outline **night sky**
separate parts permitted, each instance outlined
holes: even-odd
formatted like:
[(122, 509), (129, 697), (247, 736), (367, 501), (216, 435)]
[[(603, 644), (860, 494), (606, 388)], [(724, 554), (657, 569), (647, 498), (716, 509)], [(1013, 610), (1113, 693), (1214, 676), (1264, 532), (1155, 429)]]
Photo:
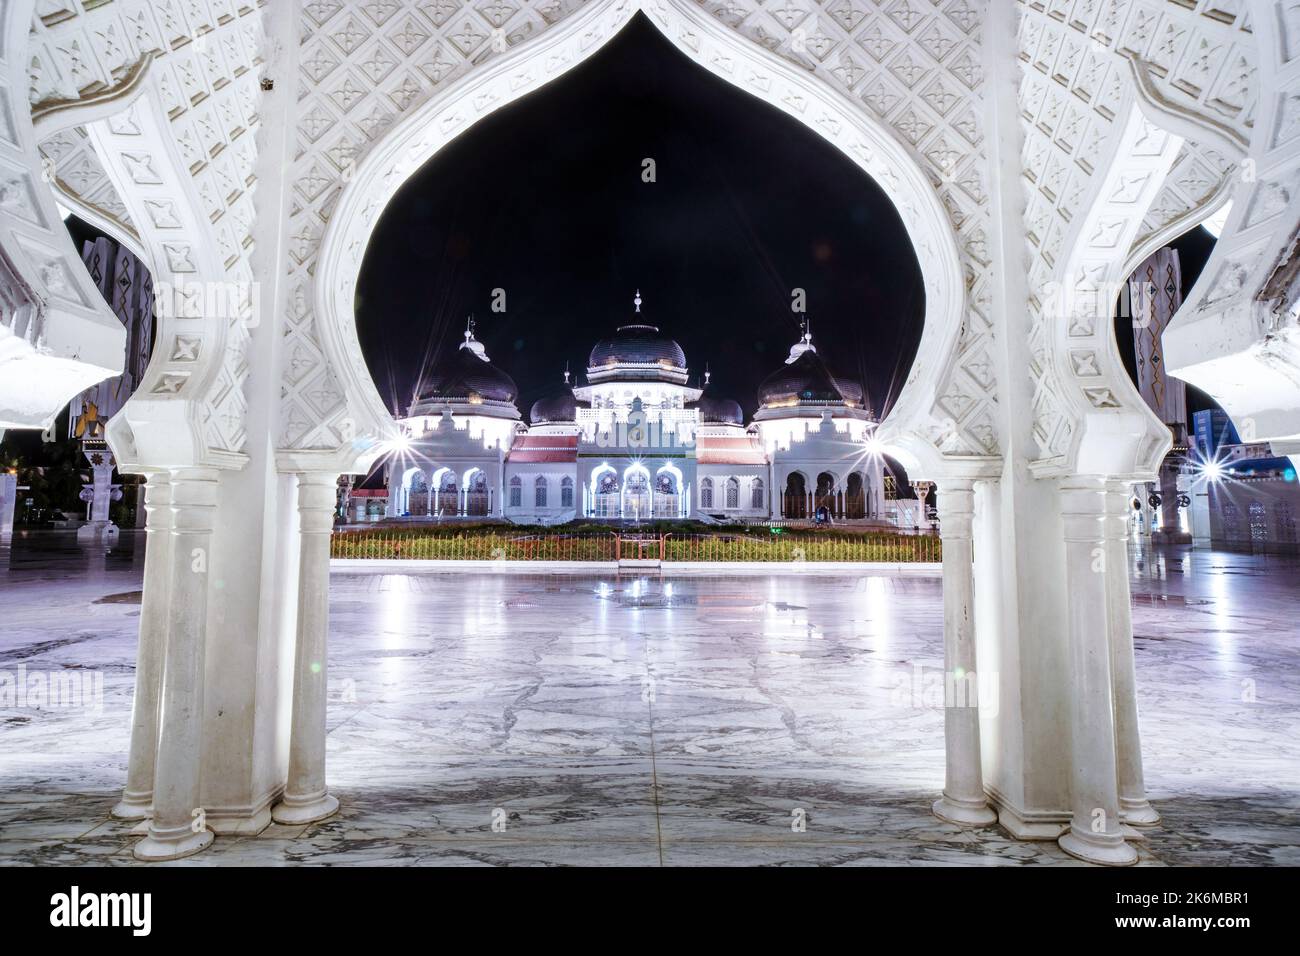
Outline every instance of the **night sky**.
[[(460, 341), (466, 315), (473, 312), (491, 360), (516, 379), (525, 416), (533, 400), (560, 387), (566, 360), (580, 381), (594, 340), (633, 320), (632, 297), (641, 289), (644, 321), (658, 325), (683, 346), (694, 379), (710, 367), (715, 395), (734, 398), (752, 415), (758, 383), (783, 362), (799, 331), (790, 290), (804, 287), (816, 345), (837, 371), (862, 379), (878, 416), (897, 397), (919, 341), (925, 305), (919, 267), (898, 215), (880, 188), (836, 149), (807, 127), (688, 61), (640, 15), (621, 33), (578, 68), (478, 123), (417, 171), (388, 206), (368, 247), (357, 288), (359, 338), (380, 392), (391, 408), (405, 412), (422, 370)], [(506, 291), (506, 313), (490, 311), (493, 288)], [(655, 159), (657, 182), (642, 182), (642, 159)]]

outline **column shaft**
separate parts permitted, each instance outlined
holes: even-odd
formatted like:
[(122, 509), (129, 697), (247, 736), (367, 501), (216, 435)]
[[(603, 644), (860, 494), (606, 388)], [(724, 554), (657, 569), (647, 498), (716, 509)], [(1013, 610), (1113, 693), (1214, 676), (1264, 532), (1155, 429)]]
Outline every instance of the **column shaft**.
[(127, 820), (145, 819), (152, 814), (156, 763), (160, 728), (159, 721), (166, 649), (171, 543), (170, 477), (165, 471), (149, 475), (145, 488), (146, 545), (127, 779), (122, 798), (111, 812), (115, 818)]
[(154, 786), (154, 811), (147, 836), (134, 848), (135, 857), (145, 860), (167, 860), (192, 855), (210, 844), (214, 836), (206, 826), (200, 804), (200, 789), (209, 574), (208, 569), (218, 490), (217, 471), (210, 469), (188, 468), (171, 471), (171, 542), (166, 651), (162, 699), (162, 714)]
[(994, 822), (997, 816), (988, 805), (982, 779), (975, 639), (973, 553), (973, 481), (953, 480), (944, 483), (940, 493), (944, 616), (945, 700), (945, 741), (946, 765), (944, 794), (933, 806), (934, 815), (948, 822), (965, 826), (983, 826)]
[(284, 824), (302, 824), (323, 819), (337, 813), (338, 801), (327, 792), (325, 774), (326, 748), (328, 595), (330, 547), (337, 476), (327, 473), (299, 473), (298, 478), (298, 499), (300, 542), (299, 592), (288, 778), (283, 799), (272, 810), (273, 819)]
[(1108, 616), (1116, 743), (1117, 788), (1122, 822), (1139, 826), (1150, 826), (1159, 822), (1159, 816), (1147, 800), (1144, 783), (1136, 692), (1136, 681), (1128, 569), (1128, 517), (1131, 488), (1123, 482), (1112, 482), (1107, 486), (1108, 532), (1106, 559)]
[(1067, 853), (1090, 862), (1113, 865), (1136, 863), (1136, 852), (1125, 842), (1121, 831), (1116, 772), (1113, 699), (1111, 687), (1107, 573), (1108, 556), (1105, 539), (1106, 494), (1103, 480), (1082, 478), (1061, 488), (1063, 529), (1066, 554), (1067, 638), (1069, 667), (1066, 690), (1069, 696), (1071, 733), (1071, 824), (1057, 842)]

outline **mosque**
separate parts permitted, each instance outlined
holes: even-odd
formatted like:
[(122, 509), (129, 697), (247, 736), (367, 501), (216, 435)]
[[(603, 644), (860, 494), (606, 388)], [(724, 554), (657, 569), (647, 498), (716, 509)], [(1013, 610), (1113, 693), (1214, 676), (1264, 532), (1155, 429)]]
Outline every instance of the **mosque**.
[(755, 419), (746, 425), (740, 404), (712, 392), (707, 371), (694, 387), (682, 346), (645, 319), (639, 290), (629, 320), (592, 347), (583, 385), (573, 384), (566, 370), (563, 388), (533, 403), (525, 423), (517, 407), (518, 390), (509, 374), (493, 364), (470, 323), (458, 348), (435, 367), (402, 421), (403, 447), (384, 464), (388, 503), (382, 513), (391, 518), (501, 518), (521, 523), (555, 524), (577, 519), (644, 520), (807, 520), (818, 516), (835, 521), (882, 522), (886, 520), (884, 463), (874, 440), (875, 421), (860, 383), (832, 371), (817, 351), (807, 326), (784, 363), (760, 384)]

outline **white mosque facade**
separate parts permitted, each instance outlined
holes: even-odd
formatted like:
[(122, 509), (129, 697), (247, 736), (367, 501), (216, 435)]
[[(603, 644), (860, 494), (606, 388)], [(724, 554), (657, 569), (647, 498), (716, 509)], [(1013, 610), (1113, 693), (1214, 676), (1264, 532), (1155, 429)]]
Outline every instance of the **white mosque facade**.
[(533, 403), (526, 423), (517, 408), (518, 389), (508, 373), (494, 365), (470, 327), (458, 349), (432, 371), (401, 424), (406, 438), (401, 449), (386, 463), (387, 517), (412, 519), (495, 518), (526, 524), (556, 524), (574, 520), (809, 520), (820, 514), (835, 521), (886, 522), (884, 468), (873, 438), (876, 425), (859, 383), (831, 371), (805, 331), (782, 366), (760, 384), (758, 412), (747, 425), (739, 403), (713, 394), (706, 372), (699, 387), (693, 386), (683, 349), (656, 326), (643, 323), (639, 293), (631, 320), (592, 347), (583, 385), (572, 384), (566, 371), (562, 389)]

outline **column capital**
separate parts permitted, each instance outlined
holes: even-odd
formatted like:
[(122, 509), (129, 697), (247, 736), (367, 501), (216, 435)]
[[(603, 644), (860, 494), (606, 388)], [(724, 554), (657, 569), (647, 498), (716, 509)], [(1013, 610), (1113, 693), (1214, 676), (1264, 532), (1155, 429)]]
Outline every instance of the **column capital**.
[(1104, 478), (1081, 476), (1062, 480), (1059, 489), (1064, 541), (1070, 542), (1096, 542), (1104, 536), (1103, 523), (1107, 513), (1107, 496)]
[(940, 537), (945, 540), (971, 537), (974, 512), (974, 480), (966, 478), (949, 478), (937, 486), (937, 509), (940, 525)]
[(1107, 483), (1105, 498), (1105, 516), (1110, 520), (1106, 523), (1109, 537), (1119, 540), (1127, 540), (1131, 509), (1130, 505), (1133, 495), (1132, 482), (1112, 481)]
[(155, 471), (144, 480), (144, 513), (152, 519), (156, 514), (159, 521), (170, 513), (168, 507), (172, 501), (172, 477), (164, 471)]
[(211, 468), (187, 468), (171, 469), (169, 482), (172, 529), (174, 533), (208, 533), (214, 530), (214, 516), (216, 511), (219, 487), (219, 471)]
[(327, 534), (333, 531), (334, 511), (337, 504), (337, 488), (338, 476), (335, 472), (296, 472), (298, 489), (297, 500), (301, 533)]

